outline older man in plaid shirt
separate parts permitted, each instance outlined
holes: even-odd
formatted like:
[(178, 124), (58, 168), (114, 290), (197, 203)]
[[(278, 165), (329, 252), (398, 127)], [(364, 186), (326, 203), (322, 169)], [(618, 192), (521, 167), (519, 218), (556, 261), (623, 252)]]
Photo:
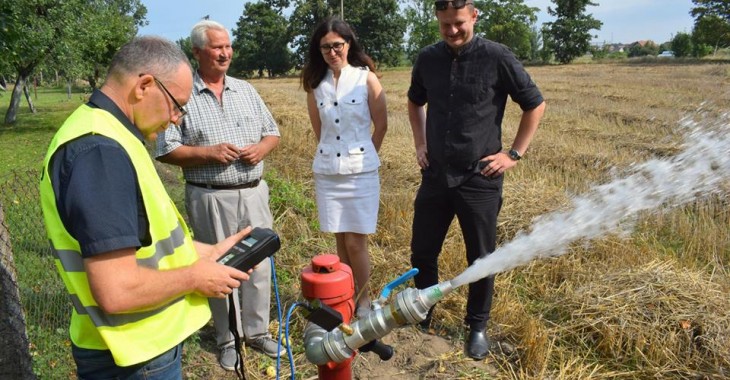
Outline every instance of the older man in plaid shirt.
[[(272, 228), (273, 219), (269, 206), (269, 188), (262, 178), (264, 157), (279, 144), (279, 131), (274, 119), (255, 89), (248, 83), (226, 75), (232, 56), (232, 49), (228, 31), (218, 23), (205, 19), (194, 26), (191, 35), (194, 55), (200, 66), (194, 75), (193, 92), (187, 107), (188, 112), (180, 127), (173, 126), (158, 136), (156, 156), (160, 161), (181, 166), (186, 182), (186, 206), (195, 238), (200, 241), (212, 243), (219, 241), (246, 226)], [(286, 353), (268, 333), (271, 287), (270, 262), (264, 259), (250, 276), (250, 280), (240, 287), (234, 302), (240, 304), (241, 314), (236, 316), (239, 335), (244, 336), (246, 344), (272, 357)], [(227, 370), (234, 370), (236, 363), (234, 338), (229, 329), (227, 300), (210, 299), (222, 367)]]

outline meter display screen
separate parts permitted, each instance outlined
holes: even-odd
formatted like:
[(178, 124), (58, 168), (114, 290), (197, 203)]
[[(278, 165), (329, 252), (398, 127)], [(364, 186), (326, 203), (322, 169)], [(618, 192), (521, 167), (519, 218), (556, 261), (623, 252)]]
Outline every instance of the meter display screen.
[(255, 266), (264, 259), (273, 255), (280, 247), (280, 241), (278, 236), (272, 229), (255, 227), (248, 236), (242, 239), (221, 257), (217, 261), (222, 264), (233, 267), (243, 271), (247, 271)]

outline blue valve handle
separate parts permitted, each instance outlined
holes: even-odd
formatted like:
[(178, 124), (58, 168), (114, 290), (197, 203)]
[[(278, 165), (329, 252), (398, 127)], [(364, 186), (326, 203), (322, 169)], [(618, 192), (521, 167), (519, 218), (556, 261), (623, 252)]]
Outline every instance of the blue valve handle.
[(413, 268), (385, 286), (380, 295), (379, 301), (383, 302), (388, 298), (393, 289), (400, 285), (404, 283), (416, 275), (420, 271), (416, 268)]

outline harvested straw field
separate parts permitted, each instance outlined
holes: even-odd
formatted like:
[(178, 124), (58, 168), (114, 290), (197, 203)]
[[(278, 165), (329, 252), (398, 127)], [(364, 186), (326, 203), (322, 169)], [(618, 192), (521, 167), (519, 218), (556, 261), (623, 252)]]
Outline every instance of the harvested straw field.
[[(434, 329), (427, 335), (410, 326), (396, 331), (383, 339), (395, 347), (395, 358), (383, 363), (370, 353), (356, 356), (353, 369), (355, 379), (395, 378), (400, 379), (641, 379), (651, 378), (717, 379), (730, 377), (730, 203), (727, 185), (712, 196), (698, 195), (684, 205), (643, 211), (621, 223), (622, 228), (596, 238), (576, 241), (561, 256), (537, 260), (497, 275), (496, 293), (489, 333), (495, 341), (494, 353), (481, 363), (464, 358), (462, 321), (467, 290), (462, 286), (437, 305)], [(572, 198), (624, 174), (634, 165), (651, 159), (672, 157), (679, 151), (685, 135), (680, 121), (687, 117), (701, 123), (725, 118), (722, 125), (728, 131), (727, 108), (730, 103), (730, 64), (591, 64), (527, 68), (547, 99), (547, 112), (525, 159), (507, 174), (499, 226), (500, 245), (529, 230), (536, 217), (569, 207)], [(276, 225), (284, 246), (276, 256), (281, 300), (287, 306), (300, 298), (298, 274), (315, 254), (335, 251), (334, 238), (317, 230), (311, 169), (315, 141), (306, 113), (305, 96), (296, 78), (251, 80), (273, 112), (282, 132), (281, 144), (266, 162)], [(370, 237), (372, 264), (371, 290), (376, 292), (408, 269), (412, 203), (420, 180), (405, 106), (410, 70), (381, 72), (388, 99), (389, 129), (381, 150), (381, 202), (378, 231)], [(442, 280), (452, 279), (466, 268), (458, 222), (453, 222), (440, 258)], [(295, 315), (289, 323), (298, 378), (316, 377), (316, 368), (305, 360), (301, 343), (304, 319)], [(518, 123), (519, 107), (509, 103), (504, 124), (504, 145), (509, 147)], [(265, 376), (266, 363), (248, 360), (249, 376)], [(215, 376), (234, 376), (215, 371)]]

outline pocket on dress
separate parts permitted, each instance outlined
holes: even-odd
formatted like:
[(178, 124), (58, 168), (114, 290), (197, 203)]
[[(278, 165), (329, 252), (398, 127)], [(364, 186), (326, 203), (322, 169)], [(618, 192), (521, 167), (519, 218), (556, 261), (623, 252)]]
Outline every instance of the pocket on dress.
[(333, 146), (325, 144), (321, 144), (317, 146), (317, 150), (314, 157), (312, 168), (313, 172), (323, 174), (336, 174), (336, 161), (334, 158), (334, 152), (335, 150)]
[(349, 95), (345, 97), (344, 97), (343, 101), (344, 105), (359, 105), (366, 101), (367, 97), (366, 96), (358, 95)]

